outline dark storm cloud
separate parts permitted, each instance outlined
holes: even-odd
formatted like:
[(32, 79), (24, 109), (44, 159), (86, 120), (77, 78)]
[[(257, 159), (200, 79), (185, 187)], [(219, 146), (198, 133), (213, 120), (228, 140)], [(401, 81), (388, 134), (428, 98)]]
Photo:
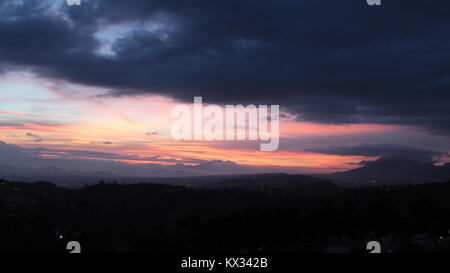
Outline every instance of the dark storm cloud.
[[(370, 123), (414, 125), (441, 133), (450, 134), (450, 18), (448, 14), (450, 2), (445, 0), (384, 1), (382, 7), (369, 7), (364, 0), (352, 0), (294, 1), (290, 0), (264, 1), (248, 0), (209, 1), (159, 0), (155, 1), (85, 0), (80, 7), (64, 6), (61, 10), (50, 12), (45, 1), (28, 0), (25, 5), (0, 4), (0, 67), (10, 66), (31, 69), (40, 75), (84, 84), (107, 87), (116, 90), (107, 95), (116, 96), (150, 93), (162, 94), (184, 101), (192, 101), (192, 96), (201, 95), (206, 102), (225, 103), (249, 103), (280, 104), (297, 115), (299, 119), (325, 123)], [(102, 45), (94, 36), (97, 31), (112, 25), (142, 23), (113, 43), (111, 49), (113, 56), (99, 55), (97, 51)], [(144, 22), (153, 22), (153, 28), (143, 28)]]
[(392, 144), (361, 144), (363, 145), (349, 146), (332, 146), (321, 148), (313, 148), (307, 149), (308, 151), (325, 154), (341, 155), (346, 156), (346, 155), (359, 156), (372, 156), (386, 158), (395, 158), (413, 160), (423, 162), (433, 162), (435, 158), (449, 155), (447, 153), (422, 149), (413, 148), (408, 146)]

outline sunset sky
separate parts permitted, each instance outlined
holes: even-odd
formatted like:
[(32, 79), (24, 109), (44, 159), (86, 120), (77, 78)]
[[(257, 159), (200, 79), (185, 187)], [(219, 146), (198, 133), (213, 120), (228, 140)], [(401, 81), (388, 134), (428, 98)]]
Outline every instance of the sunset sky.
[[(81, 165), (112, 163), (126, 166), (152, 167), (142, 175), (161, 175), (151, 171), (156, 167), (188, 171), (197, 170), (194, 174), (223, 174), (280, 171), (295, 173), (328, 173), (359, 167), (360, 163), (388, 156), (401, 156), (443, 164), (450, 161), (450, 76), (450, 17), (443, 11), (450, 11), (448, 1), (411, 1), (410, 8), (386, 2), (386, 7), (372, 8), (363, 1), (269, 1), (224, 1), (214, 6), (208, 1), (150, 1), (82, 0), (82, 6), (69, 6), (63, 1), (10, 0), (0, 2), (0, 159), (0, 165), (23, 164), (29, 167), (50, 167), (66, 161)], [(260, 152), (259, 141), (173, 141), (170, 132), (173, 121), (170, 115), (172, 107), (178, 104), (193, 104), (193, 96), (202, 96), (205, 104), (279, 104), (281, 108), (280, 148), (273, 152)], [(430, 44), (437, 38), (440, 44)]]

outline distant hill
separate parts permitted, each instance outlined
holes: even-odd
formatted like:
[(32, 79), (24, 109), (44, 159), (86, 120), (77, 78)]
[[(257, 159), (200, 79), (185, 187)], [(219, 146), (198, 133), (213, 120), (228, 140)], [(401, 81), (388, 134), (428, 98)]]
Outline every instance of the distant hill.
[(409, 184), (426, 183), (444, 181), (450, 179), (450, 164), (448, 163), (443, 166), (437, 166), (430, 163), (424, 163), (401, 159), (382, 159), (369, 163), (365, 166), (347, 171), (324, 175), (318, 175), (318, 176), (331, 179), (344, 185), (359, 185), (364, 186), (370, 184)]
[(248, 175), (228, 176), (222, 177), (222, 179), (217, 181), (198, 183), (197, 187), (212, 189), (217, 188), (234, 188), (252, 190), (271, 190), (295, 192), (301, 192), (305, 194), (332, 194), (340, 192), (340, 187), (330, 181), (326, 180), (326, 179), (303, 175), (292, 175), (280, 173), (273, 174), (262, 174)]

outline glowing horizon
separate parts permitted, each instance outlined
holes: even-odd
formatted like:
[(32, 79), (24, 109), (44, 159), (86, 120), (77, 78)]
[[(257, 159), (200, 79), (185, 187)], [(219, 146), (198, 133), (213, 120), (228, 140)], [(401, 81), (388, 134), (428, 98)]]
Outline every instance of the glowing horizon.
[[(76, 150), (109, 153), (133, 157), (133, 159), (98, 158), (92, 157), (83, 159), (110, 160), (133, 164), (159, 164), (163, 165), (180, 164), (185, 158), (195, 159), (201, 162), (214, 160), (231, 161), (239, 165), (260, 167), (267, 166), (283, 168), (291, 172), (309, 172), (330, 172), (347, 170), (356, 167), (360, 161), (376, 160), (380, 156), (342, 155), (326, 154), (308, 151), (305, 147), (321, 147), (329, 145), (330, 141), (321, 143), (321, 139), (338, 138), (347, 145), (358, 144), (357, 138), (363, 139), (368, 135), (388, 135), (392, 133), (411, 132), (411, 128), (394, 125), (366, 124), (321, 124), (287, 118), (281, 120), (281, 136), (279, 151), (265, 153), (253, 148), (258, 144), (250, 141), (238, 142), (216, 141), (212, 142), (192, 141), (173, 141), (170, 136), (171, 117), (170, 110), (178, 102), (166, 97), (143, 95), (113, 97), (104, 95), (108, 90), (41, 79), (27, 73), (11, 74), (0, 77), (0, 120), (1, 124), (0, 137), (1, 141), (27, 148), (41, 148), (59, 150)], [(162, 157), (174, 160), (178, 163), (153, 161), (147, 158)], [(65, 158), (63, 154), (52, 154), (51, 158)], [(184, 164), (194, 165), (197, 163), (188, 162)]]

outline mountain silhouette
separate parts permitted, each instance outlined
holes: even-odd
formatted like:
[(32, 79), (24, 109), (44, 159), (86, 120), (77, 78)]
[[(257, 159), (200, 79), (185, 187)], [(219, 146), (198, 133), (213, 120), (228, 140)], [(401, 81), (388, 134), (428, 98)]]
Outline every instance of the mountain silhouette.
[(343, 185), (360, 185), (364, 186), (370, 184), (409, 184), (426, 183), (442, 181), (450, 178), (450, 164), (448, 163), (442, 166), (437, 166), (430, 162), (420, 162), (412, 160), (396, 158), (384, 158), (371, 162), (365, 163), (365, 166), (347, 171), (324, 175), (319, 175), (320, 177), (329, 178)]

